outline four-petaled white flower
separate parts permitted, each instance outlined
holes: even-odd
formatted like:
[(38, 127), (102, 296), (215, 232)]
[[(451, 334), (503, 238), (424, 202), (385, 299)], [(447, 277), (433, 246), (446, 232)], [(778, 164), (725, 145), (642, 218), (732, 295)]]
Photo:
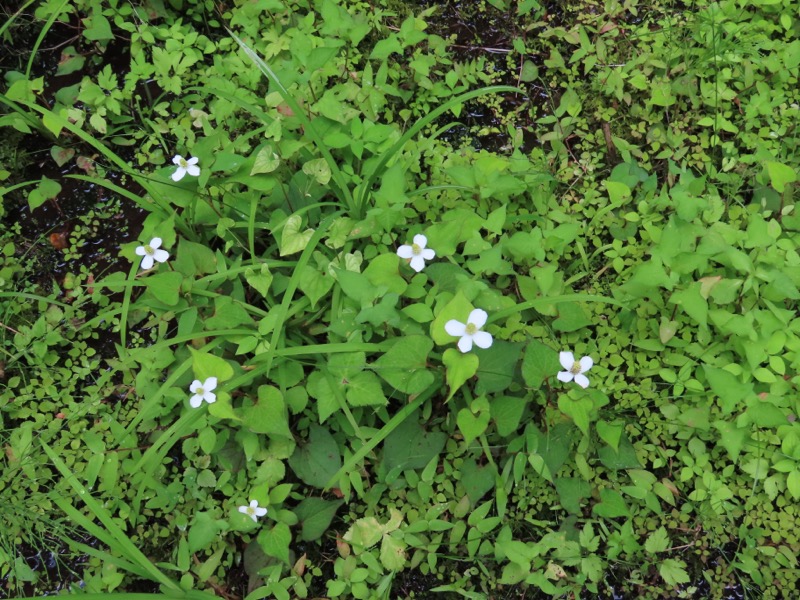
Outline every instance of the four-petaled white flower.
[(435, 256), (435, 251), (431, 249), (426, 248), (427, 242), (427, 237), (421, 234), (416, 234), (413, 239), (413, 244), (409, 245), (401, 245), (397, 250), (397, 255), (404, 259), (410, 259), (409, 264), (416, 272), (420, 272), (424, 268), (426, 260), (432, 260)]
[(589, 384), (588, 378), (583, 374), (593, 366), (593, 359), (588, 356), (584, 356), (578, 361), (576, 361), (572, 352), (566, 351), (559, 352), (559, 359), (562, 366), (567, 371), (562, 371), (557, 374), (558, 381), (569, 382), (573, 380), (583, 388), (587, 388)]
[(258, 518), (267, 515), (267, 508), (261, 507), (258, 506), (258, 500), (252, 500), (248, 506), (244, 505), (238, 507), (238, 511), (242, 513), (247, 515), (252, 518), (254, 522), (257, 522)]
[(152, 268), (155, 262), (163, 263), (169, 258), (169, 254), (166, 250), (160, 249), (162, 242), (161, 238), (154, 238), (147, 244), (136, 248), (135, 253), (138, 255), (143, 257), (141, 263), (141, 268), (145, 270)]
[(200, 168), (196, 165), (199, 161), (198, 157), (189, 158), (188, 160), (183, 158), (181, 155), (176, 155), (173, 159), (173, 164), (177, 165), (178, 167), (175, 172), (171, 175), (172, 180), (176, 182), (180, 181), (187, 173), (192, 176), (200, 176)]
[(205, 401), (210, 404), (216, 402), (216, 394), (212, 392), (217, 386), (217, 377), (209, 377), (202, 383), (198, 380), (194, 380), (190, 387), (190, 391), (194, 394), (190, 399), (190, 405), (194, 408), (200, 407), (203, 401)]
[(486, 323), (488, 316), (484, 310), (480, 309), (475, 309), (471, 311), (466, 324), (456, 320), (449, 320), (445, 325), (446, 332), (451, 336), (460, 337), (457, 346), (464, 353), (469, 352), (472, 348), (473, 343), (479, 347), (485, 349), (491, 347), (493, 340), (491, 334), (480, 330), (482, 326)]

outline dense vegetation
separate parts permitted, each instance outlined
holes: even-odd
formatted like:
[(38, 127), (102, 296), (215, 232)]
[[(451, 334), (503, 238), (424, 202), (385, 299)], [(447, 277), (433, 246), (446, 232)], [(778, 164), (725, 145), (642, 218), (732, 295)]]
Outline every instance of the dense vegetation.
[(327, 0), (31, 0), (19, 7), (0, 0), (0, 129), (0, 444), (0, 597), (32, 596), (56, 590), (99, 594), (149, 592), (176, 598), (659, 598), (796, 597), (800, 581), (800, 392), (800, 216), (795, 207), (800, 169), (800, 0), (692, 2), (481, 0), (443, 3)]

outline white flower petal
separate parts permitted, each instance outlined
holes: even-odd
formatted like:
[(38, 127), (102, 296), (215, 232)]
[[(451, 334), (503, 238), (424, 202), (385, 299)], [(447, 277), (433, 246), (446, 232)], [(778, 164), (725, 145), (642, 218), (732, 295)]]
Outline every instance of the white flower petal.
[(466, 324), (460, 322), (456, 320), (450, 320), (446, 322), (444, 328), (447, 333), (452, 336), (459, 337), (463, 336), (466, 332)]
[(203, 398), (206, 402), (210, 404), (215, 402), (216, 400), (216, 394), (212, 392), (206, 392), (203, 397)]
[(180, 165), (183, 159), (181, 155), (175, 155), (172, 160), (173, 164), (178, 165)]
[(580, 368), (582, 373), (588, 371), (592, 367), (594, 363), (592, 358), (588, 356), (584, 356), (579, 360)]
[(557, 377), (558, 380), (564, 382), (569, 382), (573, 380), (574, 374), (569, 371), (561, 371), (563, 372), (558, 372)]
[(156, 249), (160, 248), (162, 244), (162, 239), (158, 237), (151, 239), (150, 243), (148, 244), (151, 248)]
[(154, 261), (153, 257), (149, 255), (145, 255), (142, 260), (141, 264), (141, 268), (144, 270), (148, 270), (152, 268), (153, 266)]
[(468, 323), (475, 325), (478, 329), (484, 326), (487, 320), (488, 316), (485, 310), (479, 309), (474, 309), (470, 314), (468, 318)]
[(258, 518), (257, 518), (256, 514), (249, 514), (253, 521), (257, 523)]
[(194, 380), (190, 386), (189, 388), (192, 393), (196, 393), (199, 389), (203, 387), (203, 386), (202, 382), (198, 380)]
[(402, 258), (407, 259), (412, 258), (413, 254), (412, 247), (409, 245), (401, 245), (397, 250), (397, 255)]
[(200, 169), (198, 166), (190, 164), (187, 169), (188, 174), (191, 176), (196, 177), (200, 175)]
[(589, 385), (589, 381), (587, 377), (585, 375), (581, 374), (577, 374), (574, 378), (575, 382), (583, 388), (587, 388)]
[[(197, 157), (192, 157), (187, 160), (187, 163), (189, 166), (193, 166), (198, 164), (199, 160), (199, 158)], [(191, 170), (190, 173), (191, 175)]]
[(418, 245), (419, 247), (424, 249), (426, 247), (427, 243), (427, 239), (425, 235), (421, 234), (416, 234), (413, 239), (413, 243)]
[(425, 261), (423, 257), (419, 255), (411, 257), (410, 264), (411, 268), (418, 272), (419, 272), (423, 269), (425, 265)]
[(255, 514), (257, 517), (261, 517), (266, 515), (268, 511), (267, 508), (261, 507), (259, 507), (255, 509)]
[(140, 256), (145, 256), (147, 253), (144, 247), (145, 246), (140, 246), (135, 249), (135, 253)]
[(239, 512), (244, 514), (248, 514), (248, 510), (249, 508), (250, 507), (242, 505), (244, 506), (239, 506), (238, 509)]
[(180, 167), (171, 175), (171, 179), (175, 182), (179, 181), (184, 177), (187, 172), (185, 168)]
[(218, 382), (218, 378), (213, 376), (207, 378), (203, 384), (203, 389), (210, 391), (216, 389)]
[(562, 367), (568, 371), (573, 368), (574, 362), (574, 356), (572, 352), (567, 351), (563, 351), (559, 353), (559, 360)]
[(199, 395), (195, 394), (190, 399), (190, 405), (194, 408), (199, 408), (201, 405), (203, 401), (203, 397)]
[(492, 336), (488, 332), (482, 331), (477, 331), (473, 336), (474, 343), (479, 347), (483, 349), (487, 349), (492, 345), (493, 341)]
[(166, 262), (169, 257), (169, 253), (165, 250), (159, 249), (154, 252), (153, 258), (158, 262), (162, 263)]
[(258, 508), (258, 501), (256, 500), (251, 500), (250, 503), (249, 507), (252, 508)]
[(459, 341), (457, 345), (459, 349), (464, 353), (468, 352), (472, 349), (473, 341), (473, 336), (469, 335), (464, 335)]
[(424, 259), (429, 261), (435, 258), (435, 251), (431, 249), (423, 249), (421, 255)]

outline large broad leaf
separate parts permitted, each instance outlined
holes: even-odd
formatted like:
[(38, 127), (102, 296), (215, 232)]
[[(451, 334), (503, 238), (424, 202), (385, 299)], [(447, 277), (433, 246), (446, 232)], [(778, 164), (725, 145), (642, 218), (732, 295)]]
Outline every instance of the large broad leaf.
[(146, 278), (146, 284), (149, 291), (157, 300), (169, 306), (174, 306), (179, 302), (181, 285), (183, 280), (181, 273), (174, 271), (159, 273)]
[(301, 228), (302, 220), (300, 215), (292, 215), (287, 220), (282, 231), (280, 243), (280, 256), (284, 256), (296, 253), (304, 250), (311, 238), (314, 232), (311, 228), (301, 232)]
[(410, 415), (391, 433), (387, 437), (384, 443), (383, 467), (387, 472), (396, 468), (409, 469), (420, 469), (425, 467), (433, 457), (438, 455), (443, 449), (447, 438), (447, 434), (440, 432), (426, 432), (418, 422), (420, 412), (416, 411)]
[(476, 394), (494, 393), (504, 391), (511, 385), (515, 371), (517, 367), (522, 349), (522, 344), (495, 340), (490, 349), (475, 349), (475, 353), (479, 358), (479, 367), (476, 374), (478, 379), (475, 389)]
[(528, 387), (537, 388), (541, 386), (546, 378), (555, 376), (562, 368), (558, 359), (558, 353), (548, 346), (536, 340), (532, 340), (525, 349), (522, 365), (522, 372), (523, 378)]
[(495, 487), (497, 472), (495, 467), (491, 465), (486, 465), (482, 467), (478, 466), (474, 459), (468, 458), (463, 463), (460, 469), (461, 477), (460, 481), (464, 487), (471, 504), (474, 507), (483, 496), (489, 491)]
[(305, 483), (315, 487), (324, 488), (329, 480), (338, 472), (342, 465), (340, 453), (337, 443), (327, 430), (313, 423), (310, 427), (309, 441), (299, 446), (289, 459), (289, 465), (298, 477)]
[(446, 399), (449, 400), (462, 385), (476, 373), (479, 365), (479, 358), (473, 353), (463, 353), (453, 348), (448, 348), (443, 355), (442, 361), (446, 368), (446, 380), (450, 391)]
[(246, 407), (243, 411), (243, 420), (246, 426), (253, 432), (292, 439), (292, 435), (289, 429), (287, 408), (280, 390), (272, 386), (265, 385), (258, 388), (258, 400), (256, 404)]
[(377, 374), (397, 390), (409, 394), (418, 394), (428, 387), (434, 380), (434, 374), (427, 369), (427, 358), (433, 347), (433, 343), (428, 336), (414, 335), (401, 338), (382, 356), (374, 364)]
[(343, 500), (332, 501), (319, 498), (304, 498), (294, 511), (300, 523), (301, 527), (300, 539), (307, 541), (312, 541), (320, 538), (328, 528), (336, 513), (339, 507), (343, 504)]

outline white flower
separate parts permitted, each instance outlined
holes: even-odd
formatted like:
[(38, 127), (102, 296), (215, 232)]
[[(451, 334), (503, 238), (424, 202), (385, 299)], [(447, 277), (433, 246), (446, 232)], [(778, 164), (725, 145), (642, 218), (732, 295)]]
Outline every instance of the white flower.
[(203, 401), (205, 401), (210, 404), (216, 402), (216, 395), (212, 392), (217, 386), (217, 377), (209, 377), (202, 383), (198, 380), (194, 380), (190, 387), (190, 391), (194, 394), (190, 399), (190, 405), (194, 408), (200, 407)]
[(398, 256), (405, 259), (410, 259), (409, 264), (416, 272), (420, 272), (424, 268), (426, 260), (432, 260), (435, 256), (435, 251), (431, 249), (426, 249), (427, 241), (426, 235), (418, 234), (414, 236), (412, 245), (401, 245), (396, 252)]
[(267, 515), (267, 509), (258, 506), (258, 500), (252, 500), (248, 506), (244, 505), (238, 507), (238, 511), (251, 517), (254, 522), (257, 522), (258, 518)]
[(449, 335), (462, 338), (458, 342), (458, 348), (464, 353), (469, 352), (472, 348), (473, 342), (479, 347), (485, 349), (491, 347), (493, 340), (491, 334), (479, 329), (486, 323), (488, 315), (483, 309), (475, 309), (471, 311), (466, 324), (460, 322), (456, 320), (450, 320), (445, 325), (445, 330)]
[(197, 165), (200, 159), (196, 157), (185, 159), (181, 155), (176, 155), (173, 159), (173, 164), (177, 165), (178, 167), (175, 172), (171, 175), (172, 180), (176, 182), (180, 181), (187, 173), (192, 176), (200, 176), (200, 169)]
[(166, 250), (160, 249), (162, 242), (162, 238), (154, 238), (147, 244), (136, 248), (135, 253), (138, 255), (143, 257), (141, 263), (141, 268), (145, 270), (152, 268), (155, 262), (163, 263), (169, 258), (169, 254)]
[(576, 361), (572, 352), (564, 351), (559, 353), (559, 359), (562, 366), (566, 371), (559, 372), (557, 375), (558, 380), (565, 382), (569, 382), (573, 380), (583, 388), (587, 388), (589, 384), (588, 378), (583, 374), (593, 366), (593, 359), (588, 356), (581, 357), (580, 361)]

